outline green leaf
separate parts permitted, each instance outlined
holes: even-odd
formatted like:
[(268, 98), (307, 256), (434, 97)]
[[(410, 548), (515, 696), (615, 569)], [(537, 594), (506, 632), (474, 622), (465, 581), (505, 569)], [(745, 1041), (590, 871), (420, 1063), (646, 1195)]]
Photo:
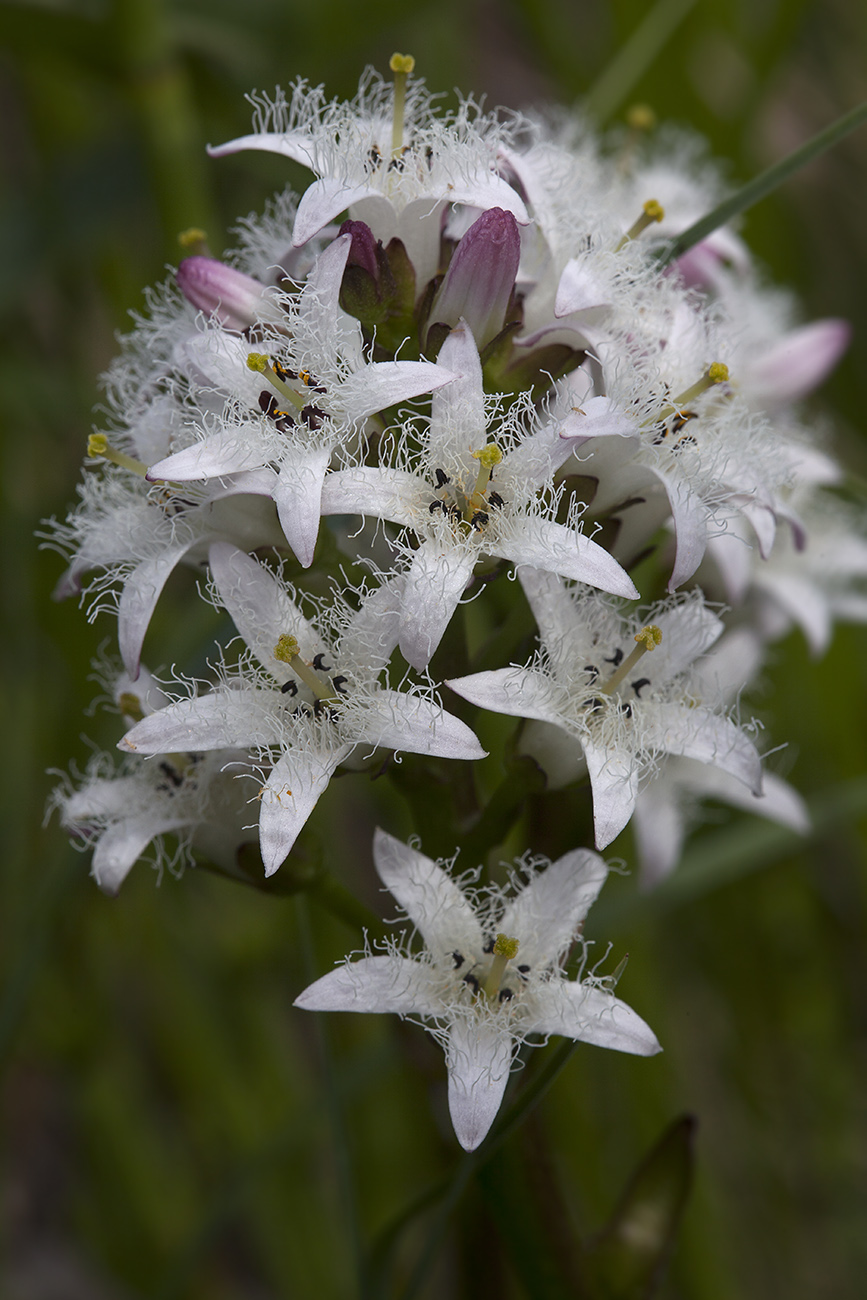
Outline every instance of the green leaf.
[(583, 1263), (590, 1283), (589, 1290), (596, 1300), (647, 1300), (656, 1290), (671, 1252), (692, 1179), (695, 1119), (684, 1115), (668, 1128), (658, 1143), (636, 1169), (611, 1220), (587, 1250)]
[(836, 144), (867, 120), (867, 103), (863, 103), (820, 132), (779, 162), (774, 164), (720, 203), (709, 213), (663, 247), (658, 254), (660, 265), (666, 265), (680, 256), (735, 216), (749, 208), (781, 185), (798, 170)]

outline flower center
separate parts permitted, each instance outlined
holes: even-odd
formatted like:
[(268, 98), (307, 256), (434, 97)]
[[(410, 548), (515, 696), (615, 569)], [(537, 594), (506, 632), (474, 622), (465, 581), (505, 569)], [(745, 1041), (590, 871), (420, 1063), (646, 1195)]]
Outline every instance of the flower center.
[[(604, 707), (605, 699), (611, 697), (645, 655), (653, 650), (662, 642), (662, 630), (656, 625), (647, 625), (634, 636), (636, 646), (625, 659), (622, 650), (616, 648), (611, 659), (604, 661), (613, 664), (613, 671), (606, 680), (599, 682), (599, 670), (596, 665), (590, 664), (584, 669), (592, 678), (595, 694), (585, 701), (582, 708), (591, 715), (597, 713)], [(649, 678), (643, 677), (631, 683), (637, 699), (641, 697), (641, 691), (652, 683)], [(620, 711), (628, 716), (632, 714), (632, 703), (628, 701), (619, 705)]]
[[(332, 707), (345, 692), (346, 677), (342, 674), (331, 677), (324, 676), (331, 670), (324, 662), (324, 656), (321, 652), (315, 656), (310, 666), (300, 657), (300, 648), (296, 638), (289, 634), (282, 634), (273, 650), (274, 657), (288, 666), (295, 675), (314, 695), (313, 713), (318, 717), (324, 712), (333, 719), (335, 715)], [(290, 678), (281, 687), (282, 692), (294, 696), (297, 692), (297, 684)]]
[(470, 454), (480, 463), (475, 482), (470, 489), (453, 483), (450, 477), (439, 466), (435, 471), (436, 487), (440, 490), (446, 490), (446, 495), (434, 498), (429, 505), (430, 514), (440, 511), (454, 523), (458, 524), (464, 533), (471, 531), (481, 531), (489, 521), (491, 507), (502, 508), (504, 502), (497, 492), (489, 491), (493, 468), (503, 460), (502, 451), (494, 442)]

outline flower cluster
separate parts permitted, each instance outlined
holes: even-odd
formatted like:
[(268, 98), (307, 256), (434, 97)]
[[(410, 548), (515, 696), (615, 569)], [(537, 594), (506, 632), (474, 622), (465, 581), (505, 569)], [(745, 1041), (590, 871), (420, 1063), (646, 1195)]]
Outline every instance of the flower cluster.
[[(90, 615), (116, 610), (120, 661), (112, 694), (126, 725), (119, 768), (103, 755), (55, 794), (65, 827), (95, 849), (93, 873), (113, 893), (149, 842), (176, 835), (185, 854), (227, 862), (257, 834), (265, 875), (278, 871), (338, 768), (383, 766), (382, 751), (404, 752), (466, 767), (486, 757), (466, 705), (519, 719), (515, 748), (536, 760), (551, 788), (589, 789), (597, 850), (608, 846), (632, 820), (648, 883), (675, 867), (694, 801), (707, 795), (803, 829), (801, 800), (763, 763), (739, 708), (771, 642), (797, 622), (816, 652), (826, 647), (834, 618), (867, 619), (867, 541), (833, 498), (838, 467), (803, 420), (800, 403), (836, 362), (848, 340), (841, 321), (797, 325), (792, 304), (767, 289), (737, 233), (722, 227), (669, 266), (664, 245), (715, 201), (714, 172), (664, 148), (612, 153), (581, 124), (484, 113), (470, 101), (441, 113), (403, 55), (392, 58), (393, 83), (368, 73), (350, 105), (299, 82), (288, 98), (256, 99), (255, 132), (210, 151), (271, 150), (307, 167), (314, 178), (300, 199), (288, 192), (239, 228), (240, 247), (221, 260), (194, 231), (172, 283), (155, 292), (106, 380), (107, 425), (92, 435), (78, 507), (50, 535), (69, 560), (57, 595), (81, 594)], [(602, 982), (565, 980), (562, 959), (606, 873), (599, 857), (583, 848), (534, 873), (513, 901), (492, 893), (479, 914), (441, 865), (379, 833), (376, 868), (421, 935), (426, 951), (371, 953), (315, 983), (297, 1002), (308, 1009), (393, 1010), (431, 1025), (446, 1046), (451, 1114), (464, 1147), (481, 1141), (500, 1103), (517, 1041), (551, 1032), (645, 1054), (657, 1049), (652, 1033)], [(178, 564), (205, 575), (198, 588), (227, 628), (208, 679), (152, 678), (141, 663), (153, 612)], [(461, 608), (473, 599), (487, 634), (488, 662), (459, 657)], [(505, 634), (528, 606), (537, 631), (536, 651)]]

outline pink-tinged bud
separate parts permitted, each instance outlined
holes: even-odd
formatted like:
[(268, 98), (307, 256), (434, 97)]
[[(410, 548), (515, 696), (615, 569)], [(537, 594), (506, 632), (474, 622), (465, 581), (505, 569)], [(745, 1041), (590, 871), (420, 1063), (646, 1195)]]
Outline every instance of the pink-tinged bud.
[(520, 255), (520, 240), (517, 222), (510, 212), (495, 207), (483, 212), (458, 243), (430, 314), (430, 322), (442, 322), (454, 328), (462, 317), (467, 323), (480, 350), (503, 329), (507, 310), (515, 285)]
[(265, 287), (256, 280), (228, 266), (216, 259), (203, 256), (194, 256), (181, 261), (176, 277), (178, 285), (185, 297), (196, 307), (209, 316), (215, 316), (224, 327), (231, 330), (243, 331), (252, 325), (258, 316)]
[(774, 408), (798, 401), (819, 386), (838, 362), (849, 343), (851, 331), (848, 321), (829, 317), (791, 331), (751, 361), (744, 375), (744, 386), (751, 400), (762, 406)]
[(374, 237), (370, 228), (366, 223), (359, 221), (347, 220), (340, 226), (339, 235), (349, 234), (353, 237), (347, 261), (347, 266), (358, 265), (369, 274), (375, 281), (378, 277), (377, 240)]

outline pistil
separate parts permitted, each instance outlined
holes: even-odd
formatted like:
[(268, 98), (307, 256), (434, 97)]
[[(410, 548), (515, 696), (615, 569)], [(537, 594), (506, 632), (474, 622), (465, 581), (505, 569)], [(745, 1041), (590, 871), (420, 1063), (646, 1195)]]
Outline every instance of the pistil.
[(488, 1001), (493, 1001), (497, 998), (507, 963), (517, 955), (519, 944), (518, 939), (509, 937), (502, 933), (498, 933), (493, 948), (493, 960), (487, 977), (482, 988), (484, 994)]
[(471, 510), (476, 510), (484, 507), (486, 503), (485, 495), (494, 467), (502, 462), (503, 456), (502, 451), (494, 442), (481, 449), (472, 452), (472, 457), (479, 461), (479, 468), (476, 482), (473, 491), (468, 499)]
[(653, 198), (644, 203), (642, 213), (623, 236), (615, 247), (615, 252), (619, 251), (629, 242), (639, 237), (644, 230), (653, 223), (663, 221), (665, 213), (664, 209), (660, 203)]
[(415, 61), (413, 56), (394, 53), (391, 57), (389, 64), (390, 69), (394, 74), (394, 99), (391, 154), (393, 159), (399, 158), (403, 150), (404, 120), (407, 78), (414, 68)]
[(143, 478), (147, 475), (148, 467), (142, 462), (111, 446), (105, 435), (96, 433), (89, 436), (87, 447), (87, 455), (93, 457), (100, 457), (122, 468), (128, 469)]
[(306, 398), (295, 391), (280, 377), (267, 356), (252, 351), (247, 357), (247, 365), (250, 370), (261, 373), (276, 390), (283, 396), (300, 412), (307, 404)]
[(339, 698), (331, 682), (324, 680), (307, 664), (301, 659), (299, 643), (293, 635), (282, 634), (273, 650), (274, 657), (279, 661), (285, 663), (291, 670), (313, 693), (316, 698), (324, 702), (332, 702)]
[(642, 658), (644, 654), (656, 648), (662, 642), (662, 630), (656, 625), (647, 625), (635, 636), (636, 646), (624, 660), (607, 681), (598, 688), (603, 695), (610, 695), (628, 675)]

